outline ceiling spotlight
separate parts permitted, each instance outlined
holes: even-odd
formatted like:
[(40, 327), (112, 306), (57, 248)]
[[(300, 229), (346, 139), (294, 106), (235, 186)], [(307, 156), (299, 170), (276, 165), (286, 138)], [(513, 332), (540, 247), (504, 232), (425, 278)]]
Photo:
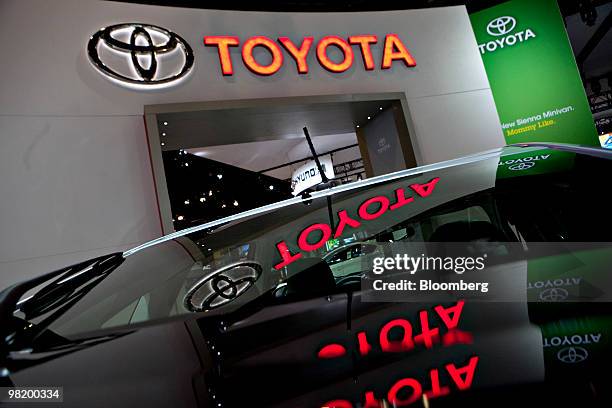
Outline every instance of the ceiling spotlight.
[(378, 110), (381, 110), (382, 112), (383, 108), (382, 106), (378, 108), (380, 109)]
[(179, 215), (177, 218), (178, 221), (181, 221), (185, 218), (181, 215)]
[(212, 196), (213, 194), (212, 190), (209, 191), (209, 196)]
[(189, 205), (190, 204), (190, 200), (186, 200), (185, 199), (184, 204)]
[(274, 188), (273, 184), (272, 186), (271, 184), (269, 187), (270, 190), (273, 190)]
[(234, 206), (238, 206), (239, 204), (237, 200), (236, 199), (233, 203)]
[(224, 204), (222, 204), (221, 208), (226, 208), (226, 205)]
[(189, 163), (185, 163), (185, 167), (188, 167), (189, 165)]
[(205, 202), (206, 200), (206, 198), (205, 197), (201, 197), (200, 200), (200, 202)]
[(366, 118), (369, 120), (372, 118), (369, 116)]
[(219, 173), (218, 175), (217, 173), (217, 178), (220, 179), (222, 179), (223, 175)]
[(164, 121), (163, 124), (165, 126), (169, 125), (168, 124), (168, 122)]
[(165, 146), (165, 142), (161, 142), (161, 146)]
[(356, 125), (356, 128), (359, 128), (360, 126), (361, 125)]
[(162, 132), (162, 136), (166, 136), (166, 133), (164, 132)]

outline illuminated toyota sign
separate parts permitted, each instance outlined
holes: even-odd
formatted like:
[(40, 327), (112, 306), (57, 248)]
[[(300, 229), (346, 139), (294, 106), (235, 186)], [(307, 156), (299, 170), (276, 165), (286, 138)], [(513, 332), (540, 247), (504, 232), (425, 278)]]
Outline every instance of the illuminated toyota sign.
[[(331, 35), (321, 37), (315, 45), (314, 37), (308, 36), (302, 38), (301, 42), (295, 43), (289, 38), (284, 36), (278, 37), (277, 42), (270, 38), (263, 36), (252, 36), (242, 43), (241, 54), (244, 65), (253, 73), (265, 76), (272, 75), (279, 71), (284, 64), (285, 54), (294, 61), (298, 74), (305, 74), (309, 72), (307, 57), (313, 48), (319, 65), (328, 71), (334, 73), (343, 73), (353, 66), (355, 56), (354, 45), (361, 55), (364, 69), (370, 71), (375, 69), (376, 65), (371, 48), (378, 43), (378, 36), (371, 34), (352, 35), (347, 38)], [(387, 34), (384, 39), (382, 60), (380, 62), (380, 69), (390, 69), (394, 61), (403, 62), (406, 67), (416, 67), (416, 61), (404, 43), (397, 34)], [(234, 63), (229, 49), (241, 46), (240, 38), (234, 36), (220, 35), (222, 36), (204, 36), (204, 46), (217, 48), (222, 75), (230, 76), (234, 74)], [(270, 57), (270, 62), (264, 64), (256, 60), (254, 53), (256, 46), (266, 50)], [(342, 56), (336, 61), (328, 55), (329, 49), (333, 47), (337, 49)]]
[[(296, 43), (287, 36), (279, 36), (276, 40), (260, 35), (252, 36), (241, 42), (238, 36), (225, 35), (203, 36), (204, 47), (216, 48), (221, 74), (225, 76), (233, 76), (235, 62), (230, 49), (239, 48), (242, 62), (247, 69), (260, 76), (269, 76), (275, 74), (286, 64), (285, 60), (293, 60), (297, 74), (307, 74), (309, 70), (308, 55), (313, 54), (321, 67), (332, 73), (342, 73), (352, 67), (357, 56), (361, 56), (364, 71), (373, 71), (377, 65), (384, 70), (391, 69), (394, 62), (402, 63), (406, 67), (416, 67), (416, 61), (400, 37), (392, 33), (386, 34), (382, 43), (382, 59), (376, 62), (371, 48), (380, 42), (378, 36), (371, 34), (362, 34), (343, 37), (332, 35), (323, 36), (315, 42), (314, 37), (306, 36)], [(102, 28), (91, 36), (87, 46), (89, 59), (96, 69), (107, 77), (121, 84), (141, 88), (150, 88), (177, 82), (188, 74), (194, 66), (194, 55), (191, 47), (182, 37), (162, 27), (140, 23), (121, 23)], [(270, 55), (265, 63), (256, 59), (257, 49)]]

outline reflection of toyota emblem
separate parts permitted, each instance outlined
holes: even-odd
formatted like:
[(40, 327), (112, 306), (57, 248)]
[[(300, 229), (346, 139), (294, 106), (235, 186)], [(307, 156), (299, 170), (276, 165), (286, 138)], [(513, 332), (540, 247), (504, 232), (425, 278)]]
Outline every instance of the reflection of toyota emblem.
[(487, 32), (491, 35), (496, 36), (500, 36), (506, 34), (514, 29), (516, 25), (516, 21), (513, 17), (507, 16), (503, 16), (495, 19), (489, 22), (486, 28)]
[(234, 300), (244, 293), (253, 286), (262, 273), (262, 267), (257, 262), (251, 261), (241, 261), (215, 270), (203, 277), (188, 290), (184, 298), (184, 304), (186, 308), (192, 311), (205, 311), (214, 309), (222, 306)]
[(524, 170), (532, 168), (534, 165), (535, 167), (535, 162), (526, 162), (522, 163), (519, 163), (512, 165), (508, 167), (509, 169), (515, 171), (520, 170)]
[(562, 301), (568, 298), (569, 294), (568, 291), (562, 288), (550, 288), (540, 292), (539, 297), (541, 301), (555, 302)]
[(150, 86), (160, 84), (166, 84), (179, 79), (189, 73), (194, 63), (193, 51), (186, 41), (176, 34), (158, 26), (136, 23), (124, 23), (103, 28), (91, 36), (88, 46), (88, 54), (92, 63), (99, 71), (113, 79), (126, 83)]
[(581, 347), (574, 346), (570, 347), (566, 347), (562, 349), (557, 352), (557, 358), (562, 362), (570, 364), (579, 363), (587, 359), (589, 354), (587, 350)]

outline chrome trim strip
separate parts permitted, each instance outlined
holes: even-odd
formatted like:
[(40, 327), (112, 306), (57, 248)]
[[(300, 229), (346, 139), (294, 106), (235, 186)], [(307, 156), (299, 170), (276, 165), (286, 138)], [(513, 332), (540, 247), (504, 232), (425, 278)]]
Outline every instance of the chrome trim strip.
[(88, 272), (93, 269), (94, 265), (90, 265), (90, 266), (74, 274), (70, 275), (63, 279), (55, 283), (58, 285), (62, 284), (87, 272)]

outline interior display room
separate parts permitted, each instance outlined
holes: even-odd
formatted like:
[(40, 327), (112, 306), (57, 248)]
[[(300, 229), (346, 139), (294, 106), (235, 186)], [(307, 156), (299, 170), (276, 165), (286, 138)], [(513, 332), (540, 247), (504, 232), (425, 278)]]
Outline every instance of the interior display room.
[[(161, 157), (160, 144), (151, 143), (146, 131), (157, 134), (158, 129), (145, 129), (147, 107), (174, 104), (219, 102), (219, 106), (280, 98), (329, 98), (347, 101), (371, 98), (386, 94), (401, 95), (401, 105), (417, 165), (442, 161), (502, 146), (504, 141), (496, 108), (465, 6), (401, 11), (345, 13), (284, 13), (201, 10), (82, 0), (0, 0), (0, 218), (0, 287), (70, 264), (113, 251), (123, 250), (162, 235), (161, 213), (153, 162)], [(194, 66), (184, 79), (155, 89), (135, 89), (115, 82), (100, 73), (88, 59), (87, 46), (90, 37), (104, 26), (135, 22), (153, 24), (178, 34), (193, 48)], [(295, 60), (281, 47), (284, 57), (281, 68), (274, 75), (262, 76), (247, 69), (241, 58), (241, 44), (252, 36), (265, 36), (276, 42), (279, 37), (288, 37), (298, 46), (307, 35), (315, 40), (306, 58), (308, 73), (298, 73)], [(379, 40), (371, 46), (374, 68), (366, 70), (359, 45), (351, 45), (355, 60), (345, 72), (330, 72), (317, 61), (316, 44), (326, 36), (348, 37), (370, 34)], [(230, 48), (234, 74), (223, 76), (217, 48), (204, 45), (204, 36), (234, 36), (240, 38), (240, 46)], [(381, 67), (386, 35), (396, 34), (417, 63), (413, 68), (395, 59), (387, 70)], [(329, 47), (329, 59), (338, 58), (338, 47)]]

